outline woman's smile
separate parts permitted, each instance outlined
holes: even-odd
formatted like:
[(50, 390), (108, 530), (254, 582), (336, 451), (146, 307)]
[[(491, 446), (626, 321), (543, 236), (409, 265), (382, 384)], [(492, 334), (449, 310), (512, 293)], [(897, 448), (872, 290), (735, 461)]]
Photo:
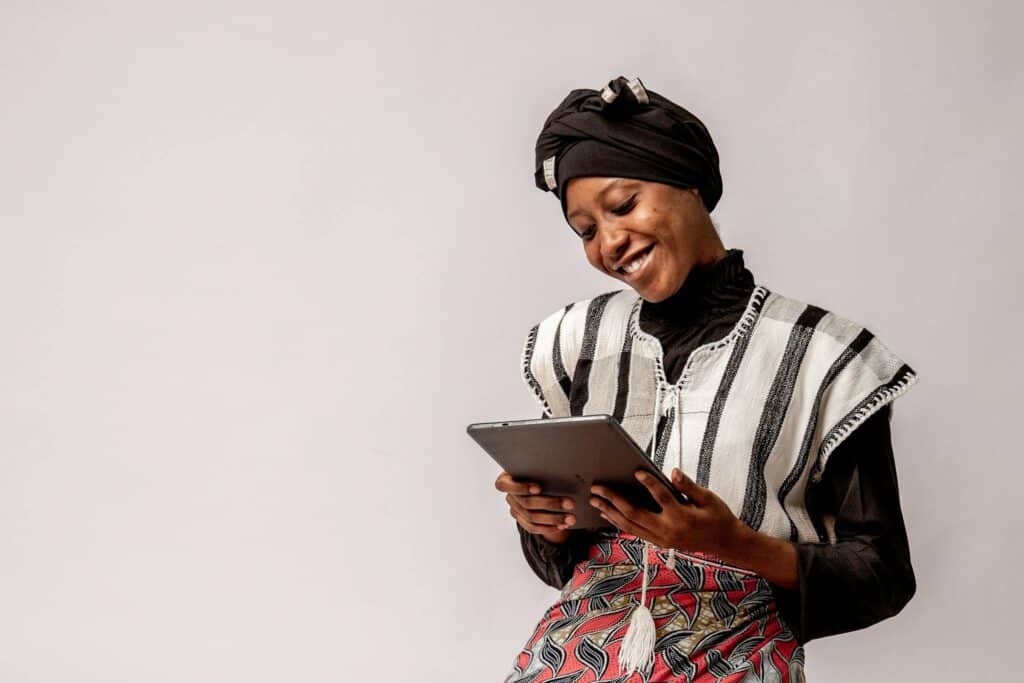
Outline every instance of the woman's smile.
[(654, 247), (653, 245), (645, 250), (639, 257), (634, 259), (620, 268), (618, 272), (623, 275), (623, 279), (632, 284), (643, 278), (652, 259), (651, 255)]

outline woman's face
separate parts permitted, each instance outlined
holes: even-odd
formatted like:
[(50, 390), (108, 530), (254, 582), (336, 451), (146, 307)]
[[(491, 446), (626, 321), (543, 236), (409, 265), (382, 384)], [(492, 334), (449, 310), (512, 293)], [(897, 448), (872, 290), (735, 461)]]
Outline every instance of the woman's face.
[(693, 266), (712, 262), (724, 255), (724, 249), (696, 188), (684, 189), (660, 183), (627, 178), (577, 177), (569, 180), (565, 189), (569, 223), (582, 240), (587, 259), (596, 269), (628, 284), (646, 300), (657, 303), (679, 290)]

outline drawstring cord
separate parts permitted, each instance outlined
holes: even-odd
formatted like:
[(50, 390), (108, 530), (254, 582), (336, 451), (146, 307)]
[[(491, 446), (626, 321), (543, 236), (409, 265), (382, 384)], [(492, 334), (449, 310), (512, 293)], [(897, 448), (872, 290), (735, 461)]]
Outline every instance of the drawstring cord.
[[(643, 542), (642, 583), (640, 601), (633, 613), (619, 652), (619, 664), (626, 672), (631, 673), (642, 669), (646, 676), (653, 665), (655, 636), (656, 630), (652, 614), (646, 604), (650, 544), (645, 538)], [(655, 460), (658, 447), (658, 429), (663, 408), (662, 399), (662, 386), (660, 381), (656, 381), (655, 409), (653, 415), (653, 423), (650, 459)], [(675, 549), (671, 548), (666, 566), (672, 569), (675, 564)], [(676, 420), (680, 414), (679, 391), (673, 391), (675, 403)], [(680, 432), (678, 463), (681, 470), (681, 427)]]

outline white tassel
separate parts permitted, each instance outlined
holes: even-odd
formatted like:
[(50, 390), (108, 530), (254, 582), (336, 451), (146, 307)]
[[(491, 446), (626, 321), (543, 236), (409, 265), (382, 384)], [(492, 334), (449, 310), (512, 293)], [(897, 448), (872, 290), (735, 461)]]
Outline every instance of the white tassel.
[(646, 591), (648, 583), (648, 556), (649, 544), (645, 541), (643, 546), (644, 560), (642, 569), (643, 575), (640, 605), (635, 608), (631, 616), (630, 622), (620, 648), (618, 657), (620, 666), (624, 673), (631, 673), (642, 670), (644, 676), (649, 675), (654, 659), (654, 650), (656, 629), (652, 614), (646, 605)]
[(623, 673), (632, 673), (642, 669), (643, 675), (648, 675), (653, 664), (655, 636), (655, 626), (653, 618), (646, 605), (639, 605), (634, 611), (631, 617), (629, 626), (619, 652), (619, 661)]

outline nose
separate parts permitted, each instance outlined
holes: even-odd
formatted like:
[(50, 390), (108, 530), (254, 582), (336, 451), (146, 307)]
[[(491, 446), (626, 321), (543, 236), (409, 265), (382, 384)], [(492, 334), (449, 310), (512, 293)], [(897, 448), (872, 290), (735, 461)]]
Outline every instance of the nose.
[(601, 245), (602, 258), (604, 259), (606, 268), (610, 270), (617, 261), (625, 254), (628, 243), (628, 236), (627, 231), (615, 228), (611, 228), (606, 233)]

